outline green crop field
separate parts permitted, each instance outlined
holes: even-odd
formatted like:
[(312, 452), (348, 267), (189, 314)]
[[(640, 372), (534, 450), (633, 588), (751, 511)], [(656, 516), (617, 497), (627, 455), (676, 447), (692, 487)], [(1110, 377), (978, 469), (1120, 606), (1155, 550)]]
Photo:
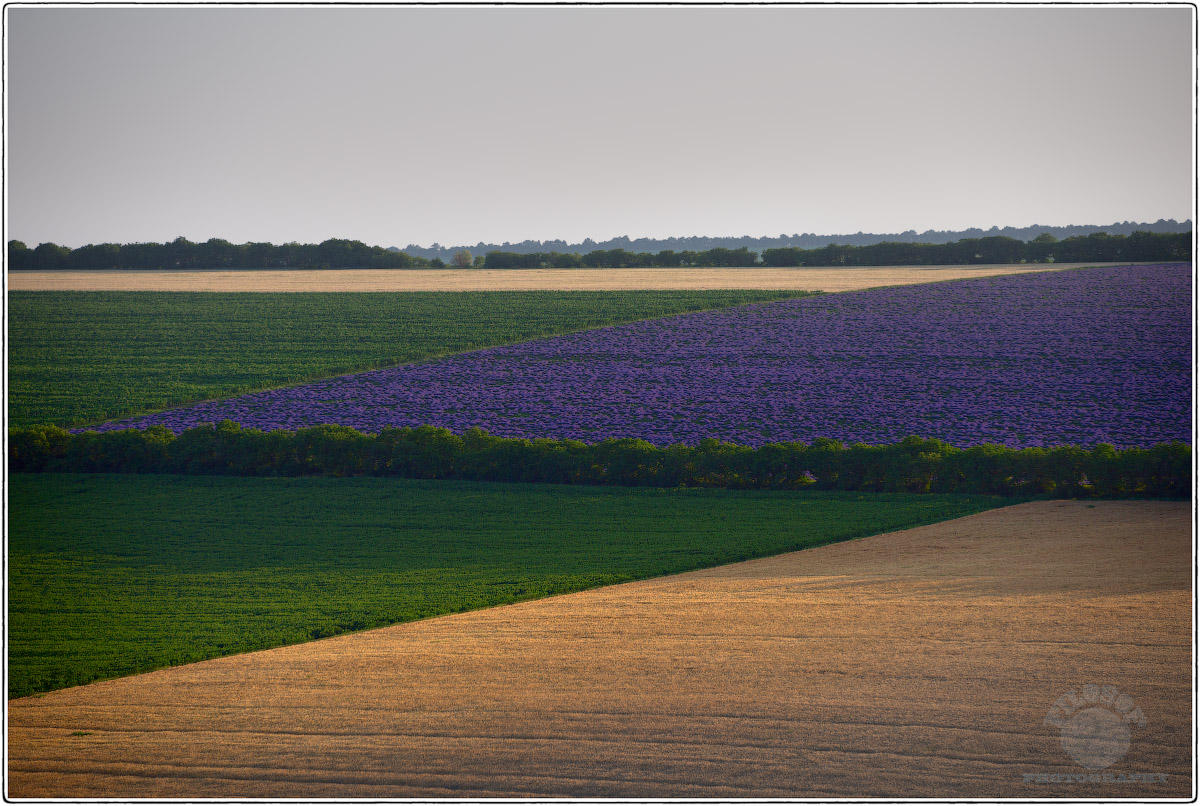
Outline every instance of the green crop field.
[(371, 479), (15, 474), (10, 479), (9, 566), (9, 695), (17, 696), (228, 654), (297, 642), (344, 632), (715, 565), (948, 519), (1011, 503), (1011, 499), (976, 496), (640, 489)]
[(648, 318), (798, 296), (806, 292), (730, 291), (421, 292), (395, 293), (14, 292), (9, 293), (9, 425), (57, 424), (64, 427), (93, 424), (120, 416), (361, 370), (417, 361), (463, 351)]

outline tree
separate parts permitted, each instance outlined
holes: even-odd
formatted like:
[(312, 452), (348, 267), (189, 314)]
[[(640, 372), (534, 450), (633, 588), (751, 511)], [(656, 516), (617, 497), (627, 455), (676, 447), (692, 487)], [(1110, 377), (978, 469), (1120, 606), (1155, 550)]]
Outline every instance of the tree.
[(775, 267), (800, 266), (803, 258), (803, 251), (796, 247), (782, 247), (765, 249), (762, 254), (763, 263), (767, 266)]
[(346, 239), (338, 239), (330, 238), (318, 244), (315, 250), (317, 268), (338, 268), (361, 267), (363, 262), (360, 257), (365, 245), (360, 242)]
[(117, 269), (122, 268), (120, 257), (121, 247), (117, 244), (108, 243), (99, 245), (89, 244), (74, 250), (70, 254), (68, 261), (71, 268), (90, 270)]
[(10, 240), (7, 245), (8, 269), (21, 269), (30, 268), (32, 260), (32, 252), (25, 243), (17, 240)]
[(1054, 245), (1059, 241), (1053, 234), (1043, 232), (1029, 242), (1026, 247), (1026, 253), (1029, 259), (1035, 262), (1047, 262), (1053, 260)]
[(233, 265), (237, 256), (238, 248), (225, 239), (213, 238), (195, 247), (195, 259), (201, 268), (213, 268), (228, 267)]
[(168, 267), (176, 267), (185, 268), (192, 267), (195, 259), (195, 244), (182, 236), (178, 236), (174, 241), (169, 244), (164, 245), (168, 260)]
[(453, 255), (452, 260), (453, 265), (458, 268), (464, 268), (471, 267), (473, 263), (472, 253), (467, 249), (463, 249), (458, 251)]
[(39, 244), (33, 251), (32, 258), (32, 267), (39, 269), (60, 269), (69, 268), (68, 261), (71, 252), (69, 248), (57, 245), (51, 242)]

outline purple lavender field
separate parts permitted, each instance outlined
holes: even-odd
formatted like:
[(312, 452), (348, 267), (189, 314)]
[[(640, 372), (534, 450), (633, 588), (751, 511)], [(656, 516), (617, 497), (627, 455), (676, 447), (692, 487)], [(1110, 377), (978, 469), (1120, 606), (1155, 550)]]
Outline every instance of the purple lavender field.
[(334, 423), (374, 433), (388, 426), (438, 425), (459, 432), (475, 426), (505, 437), (567, 437), (593, 442), (612, 437), (637, 437), (661, 446), (713, 438), (750, 445), (824, 437), (871, 444), (891, 443), (913, 434), (964, 446), (993, 442), (1015, 447), (1110, 443), (1118, 447), (1149, 446), (1162, 441), (1191, 441), (1191, 267), (1187, 263), (1015, 275), (828, 295), (685, 315), (557, 337), (211, 402), (106, 424), (97, 430), (164, 424), (174, 432), (226, 419), (264, 430)]

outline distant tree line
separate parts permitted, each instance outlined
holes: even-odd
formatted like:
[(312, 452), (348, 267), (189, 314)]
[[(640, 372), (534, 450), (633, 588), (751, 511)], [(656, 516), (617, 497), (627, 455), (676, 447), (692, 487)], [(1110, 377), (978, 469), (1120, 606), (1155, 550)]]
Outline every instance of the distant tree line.
[(972, 238), (945, 244), (918, 244), (885, 242), (866, 246), (831, 245), (808, 250), (791, 247), (765, 250), (762, 255), (763, 265), (776, 267), (803, 266), (953, 265), (960, 264), (1073, 262), (1156, 261), (1190, 261), (1192, 253), (1191, 233), (1153, 233), (1140, 231), (1127, 236), (1099, 233), (1059, 240), (1047, 233), (1027, 242), (1005, 237)]
[(585, 254), (550, 252), (541, 252), (524, 254), (496, 251), (487, 253), (483, 266), (490, 269), (543, 268), (614, 268), (637, 267), (667, 267), (672, 268), (692, 266), (721, 267), (738, 267), (754, 265), (758, 255), (744, 248), (740, 249), (715, 248), (699, 252), (666, 250), (656, 253), (642, 253), (630, 252), (623, 249), (597, 250)]
[(734, 250), (745, 248), (758, 253), (771, 248), (793, 247), (814, 249), (832, 244), (863, 246), (884, 242), (939, 244), (984, 237), (1003, 237), (1029, 241), (1042, 234), (1049, 234), (1061, 240), (1101, 232), (1117, 235), (1130, 235), (1136, 231), (1181, 233), (1192, 231), (1192, 220), (1159, 219), (1155, 222), (1115, 222), (1109, 225), (1073, 225), (1061, 226), (1035, 225), (1019, 227), (970, 228), (958, 231), (944, 230), (907, 231), (894, 233), (852, 233), (824, 235), (813, 233), (782, 233), (777, 236), (696, 236), (661, 238), (631, 238), (623, 236), (597, 242), (589, 238), (577, 243), (560, 240), (527, 240), (515, 243), (478, 243), (473, 245), (446, 246), (436, 243), (426, 247), (411, 243), (402, 250), (413, 256), (448, 260), (464, 247), (476, 255), (497, 251), (521, 254), (559, 252), (585, 254), (594, 251), (620, 249), (635, 252), (687, 251), (698, 252), (720, 247)]
[[(245, 269), (268, 268), (317, 269), (350, 268), (442, 268), (444, 261), (417, 257), (352, 240), (332, 239), (316, 244), (231, 243), (217, 238), (196, 244), (181, 238), (169, 243), (105, 244), (84, 246), (74, 250), (46, 242), (33, 249), (18, 241), (8, 241), (9, 269)], [(1123, 261), (1189, 261), (1192, 255), (1191, 234), (1137, 231), (1128, 236), (1096, 233), (1059, 240), (1047, 232), (1028, 242), (1000, 236), (967, 239), (945, 244), (886, 242), (863, 246), (833, 244), (814, 249), (791, 247), (767, 249), (761, 255), (761, 265), (775, 267), (816, 266), (943, 265), (982, 263), (1106, 262)], [(742, 267), (760, 264), (758, 254), (746, 248), (717, 247), (700, 251), (632, 252), (621, 248), (586, 252), (490, 252), (484, 257), (472, 257), (470, 250), (460, 250), (452, 256), (452, 266), (503, 269), (554, 268), (697, 267)]]
[(1185, 498), (1191, 494), (1191, 447), (1180, 442), (1118, 451), (1112, 446), (1009, 449), (995, 444), (962, 449), (916, 436), (886, 446), (850, 445), (827, 439), (749, 447), (708, 439), (695, 446), (658, 447), (638, 439), (611, 439), (593, 444), (567, 439), (505, 439), (474, 429), (460, 435), (435, 427), (385, 429), (375, 436), (337, 425), (265, 432), (226, 421), (174, 434), (160, 425), (141, 430), (72, 433), (52, 425), (9, 429), (9, 470), (15, 472), (175, 473), (262, 476), (395, 476), (411, 478), (662, 487), (712, 487), (732, 489), (887, 491), (989, 494), (1012, 496)]
[[(1098, 261), (1185, 261), (1191, 259), (1191, 234), (1136, 232), (1129, 236), (1115, 236), (1103, 233), (1074, 237), (1061, 241), (1046, 233), (1029, 242), (1003, 237), (974, 238), (946, 244), (879, 243), (867, 246), (832, 245), (808, 250), (792, 247), (764, 250), (760, 264), (773, 267), (989, 264)], [(758, 264), (758, 255), (745, 248), (729, 249), (719, 247), (702, 251), (629, 252), (623, 249), (599, 250), (583, 254), (556, 252), (521, 253), (494, 251), (487, 254), (483, 264), (485, 268), (504, 269), (553, 268), (691, 267), (744, 267)]]
[(223, 268), (236, 269), (269, 268), (300, 269), (360, 268), (414, 268), (443, 266), (443, 261), (413, 257), (378, 246), (369, 246), (356, 240), (330, 239), (317, 244), (298, 244), (248, 243), (237, 245), (221, 239), (213, 239), (196, 244), (181, 237), (169, 243), (91, 244), (74, 249), (45, 242), (32, 249), (18, 240), (8, 241), (8, 268), (13, 269), (79, 269), (83, 270)]

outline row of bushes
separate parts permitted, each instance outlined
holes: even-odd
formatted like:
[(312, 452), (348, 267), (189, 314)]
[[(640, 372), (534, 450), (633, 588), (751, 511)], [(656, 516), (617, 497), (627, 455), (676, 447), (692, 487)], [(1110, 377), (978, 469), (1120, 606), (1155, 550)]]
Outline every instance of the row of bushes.
[(143, 430), (71, 433), (52, 425), (9, 430), (9, 459), (12, 472), (87, 472), (267, 475), (400, 476), (410, 478), (666, 487), (709, 487), (747, 489), (950, 492), (1015, 496), (1187, 498), (1191, 490), (1191, 447), (1182, 443), (1161, 444), (1149, 449), (1115, 449), (1111, 446), (1013, 449), (993, 444), (960, 449), (939, 441), (910, 437), (889, 446), (845, 445), (835, 440), (770, 444), (757, 449), (708, 439), (696, 446), (657, 447), (638, 439), (611, 439), (593, 444), (567, 439), (507, 439), (474, 428), (460, 435), (435, 427), (387, 429), (374, 435), (335, 425), (265, 432), (226, 421), (174, 434), (160, 425)]

